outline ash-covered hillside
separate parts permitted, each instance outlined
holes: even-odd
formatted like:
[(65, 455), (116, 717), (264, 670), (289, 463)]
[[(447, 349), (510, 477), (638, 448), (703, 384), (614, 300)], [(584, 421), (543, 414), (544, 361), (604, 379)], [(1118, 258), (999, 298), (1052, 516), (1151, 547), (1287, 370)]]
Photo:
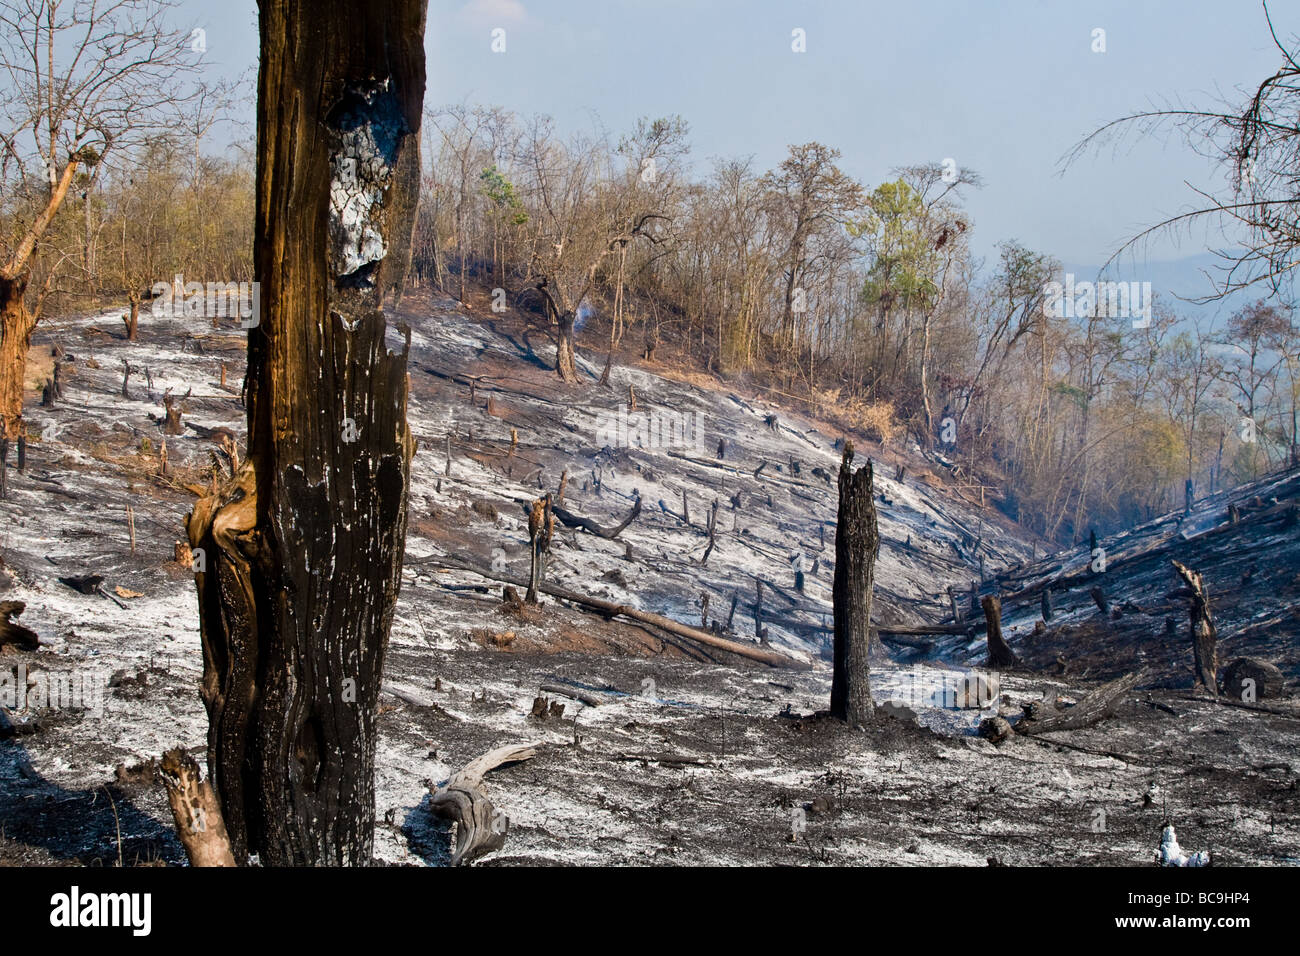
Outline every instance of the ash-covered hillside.
[[(1085, 553), (1034, 560), (1043, 548), (912, 448), (879, 446), (858, 435), (857, 456), (873, 458), (881, 539), (873, 617), (882, 631), (871, 678), (877, 702), (897, 701), (866, 734), (812, 716), (827, 706), (837, 472), (844, 435), (744, 391), (694, 381), (648, 362), (613, 369), (609, 387), (597, 385), (604, 354), (579, 355), (580, 387), (557, 382), (550, 340), (518, 316), (476, 315), (445, 302), (404, 308), (411, 330), (409, 421), (420, 445), (413, 461), (406, 571), (391, 638), (377, 763), (378, 857), (393, 863), (446, 862), (448, 832), (428, 814), (428, 787), (492, 746), (540, 742), (539, 757), (492, 774), (488, 791), (513, 822), (505, 847), (484, 862), (630, 862), (1149, 863), (1167, 816), (1185, 845), (1237, 862), (1294, 862), (1297, 723), (1290, 715), (1192, 701), (1185, 601), (1172, 596), (1171, 555), (1207, 574), (1226, 652), (1271, 657), (1296, 676), (1286, 565), (1295, 548), (1286, 481), (1205, 503), (1175, 531), (1172, 518), (1107, 542), (1109, 570), (1094, 575)], [(245, 342), (237, 330), (146, 316), (138, 343), (125, 342), (115, 313), (42, 326), (34, 349), (62, 348), (64, 396), (52, 408), (30, 407), (27, 473), (10, 472), (2, 516), (3, 601), (26, 605), (13, 619), (40, 638), (36, 650), (8, 649), (0, 663), (40, 691), (64, 674), (87, 690), (79, 707), (9, 707), (0, 744), (0, 856), (11, 862), (182, 862), (153, 760), (178, 742), (201, 756), (206, 741), (196, 600), (189, 566), (177, 560), (185, 513), (244, 432), (239, 392)], [(982, 719), (1057, 693), (1068, 703), (1132, 663), (1150, 664), (1153, 677), (1119, 703), (1111, 720), (1067, 737), (1016, 737), (997, 746), (977, 734)], [(596, 601), (659, 614), (788, 662), (785, 668), (544, 594), (539, 608), (502, 597), (529, 576), (527, 505), (546, 491), (562, 509), (544, 581)], [(986, 654), (982, 624), (964, 608), (983, 568), (983, 592), (1001, 591), (1007, 637), (1023, 665), (1004, 674), (989, 708), (928, 706)], [(1054, 592), (1053, 618), (1034, 633), (1043, 584)], [(1101, 620), (1088, 591), (1100, 584), (1113, 612)], [(167, 403), (181, 411), (181, 434), (166, 434)], [(1217, 532), (1229, 502), (1237, 508), (1236, 531)]]

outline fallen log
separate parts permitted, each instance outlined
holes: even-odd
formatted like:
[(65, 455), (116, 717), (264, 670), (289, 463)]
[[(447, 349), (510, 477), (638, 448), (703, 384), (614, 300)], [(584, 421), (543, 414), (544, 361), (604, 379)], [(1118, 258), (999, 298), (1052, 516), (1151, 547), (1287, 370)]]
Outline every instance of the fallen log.
[(538, 744), (503, 746), (480, 756), (456, 773), (444, 784), (431, 790), (431, 812), (456, 824), (457, 828), (451, 865), (456, 866), (502, 847), (509, 828), (509, 818), (494, 807), (482, 791), (483, 778), (487, 773), (503, 764), (527, 760), (536, 755)]
[(1099, 722), (1109, 716), (1120, 698), (1134, 689), (1146, 673), (1146, 668), (1142, 668), (1103, 685), (1087, 695), (1071, 708), (1039, 719), (1024, 717), (1014, 725), (1015, 732), (1022, 735), (1033, 735), (1051, 731), (1078, 730)]
[(876, 625), (876, 630), (883, 635), (959, 635), (968, 634), (977, 629), (971, 624), (949, 624), (907, 626), (901, 625)]
[(567, 697), (593, 707), (607, 703), (607, 699), (599, 695), (564, 685), (549, 683), (540, 685), (540, 692), (549, 693)]
[[(810, 663), (750, 645), (726, 639), (681, 623), (662, 615), (579, 594), (570, 590), (553, 585), (540, 584), (539, 592), (598, 612), (607, 617), (625, 617), (654, 626), (680, 637), (760, 662), (772, 667), (802, 670), (812, 669)], [(407, 562), (408, 565), (436, 563), (443, 567), (467, 571), (504, 584), (526, 587), (526, 583), (502, 575), (481, 566), (435, 558), (426, 558)]]
[(584, 517), (552, 503), (551, 510), (557, 520), (566, 527), (579, 529), (608, 540), (614, 540), (638, 517), (642, 509), (641, 499), (637, 496), (630, 515), (614, 528), (604, 528), (592, 519)]

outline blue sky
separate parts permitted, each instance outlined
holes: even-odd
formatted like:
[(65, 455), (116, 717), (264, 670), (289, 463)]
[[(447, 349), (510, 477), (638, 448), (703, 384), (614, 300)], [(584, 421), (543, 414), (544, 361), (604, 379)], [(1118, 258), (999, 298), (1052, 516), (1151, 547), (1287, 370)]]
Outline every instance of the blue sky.
[[(1125, 143), (1121, 149), (1090, 154), (1061, 174), (1060, 159), (1077, 140), (1105, 121), (1159, 104), (1210, 105), (1271, 73), (1279, 62), (1258, 0), (1027, 0), (906, 2), (686, 0), (429, 0), (427, 103), (479, 103), (553, 115), (563, 130), (603, 128), (617, 136), (640, 116), (682, 115), (692, 126), (692, 157), (702, 171), (713, 156), (753, 155), (760, 170), (780, 162), (789, 144), (818, 140), (841, 150), (844, 170), (874, 187), (900, 165), (951, 158), (983, 175), (985, 187), (968, 195), (976, 251), (988, 256), (1000, 240), (1013, 238), (1069, 263), (1101, 263), (1135, 231), (1188, 208), (1195, 198), (1186, 183), (1214, 189), (1225, 175), (1187, 149), (1177, 136)], [(185, 0), (180, 11), (208, 31), (205, 61), (214, 72), (236, 72), (256, 62), (255, 4)], [(1196, 233), (1150, 244), (1149, 261), (1194, 257), (1218, 237)], [(1300, 4), (1275, 0), (1269, 7), (1282, 37), (1300, 33)], [(805, 30), (807, 52), (792, 52), (791, 30)], [(494, 28), (505, 29), (506, 52), (491, 51)], [(1105, 29), (1106, 51), (1093, 52), (1095, 28)]]

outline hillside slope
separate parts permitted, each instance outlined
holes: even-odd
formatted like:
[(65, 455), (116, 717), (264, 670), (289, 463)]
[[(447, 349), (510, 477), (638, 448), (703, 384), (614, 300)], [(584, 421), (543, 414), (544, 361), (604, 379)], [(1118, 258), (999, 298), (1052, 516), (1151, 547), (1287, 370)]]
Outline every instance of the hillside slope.
[[(407, 567), (391, 639), (377, 763), (378, 858), (393, 863), (446, 862), (446, 830), (428, 818), (427, 787), (491, 746), (531, 739), (546, 745), (537, 760), (493, 774), (489, 791), (514, 821), (507, 847), (490, 862), (901, 863), (1148, 863), (1165, 812), (1177, 818), (1185, 846), (1213, 845), (1229, 860), (1279, 862), (1296, 858), (1295, 758), (1300, 726), (1289, 718), (1255, 714), (1250, 754), (1234, 746), (1242, 715), (1215, 705), (1179, 702), (1167, 713), (1130, 699), (1104, 727), (1075, 736), (1074, 750), (1030, 738), (995, 747), (974, 734), (983, 712), (921, 706), (981, 656), (982, 637), (940, 639), (923, 661), (918, 648), (885, 640), (871, 675), (876, 700), (904, 700), (917, 712), (858, 735), (810, 715), (829, 701), (828, 628), (839, 435), (748, 396), (674, 381), (646, 367), (616, 368), (610, 390), (594, 384), (600, 369), (580, 360), (584, 385), (565, 389), (549, 369), (550, 344), (515, 317), (473, 317), (445, 303), (407, 311), (412, 330), (410, 423), (421, 445), (413, 461)], [(3, 600), (26, 603), (20, 621), (42, 637), (39, 650), (6, 653), (0, 673), (22, 667), (35, 688), (64, 673), (105, 689), (92, 706), (15, 708), (0, 741), (0, 859), (25, 862), (183, 860), (150, 761), (178, 741), (201, 754), (207, 725), (196, 687), (201, 667), (193, 581), (172, 551), (197, 489), (205, 485), (221, 428), (243, 435), (238, 388), (243, 342), (236, 332), (147, 317), (136, 345), (119, 339), (116, 315), (104, 314), (42, 328), (37, 349), (59, 340), (74, 359), (59, 406), (29, 409), (29, 428), (43, 436), (0, 504)], [(877, 469), (881, 538), (875, 618), (881, 625), (936, 623), (949, 613), (948, 585), (963, 591), (984, 567), (1007, 587), (1032, 564), (1033, 543), (991, 509), (984, 510), (904, 451), (859, 445), (859, 457), (889, 457), (907, 467)], [(614, 541), (571, 528), (558, 532), (546, 580), (578, 592), (700, 624), (705, 593), (709, 615), (730, 638), (755, 644), (756, 581), (763, 581), (762, 619), (770, 648), (813, 666), (784, 671), (547, 599), (539, 610), (502, 603), (501, 580), (527, 577), (525, 504), (568, 474), (563, 505), (607, 529), (624, 520), (639, 495), (643, 510)], [(633, 388), (639, 413), (700, 415), (704, 433), (648, 448), (620, 442), (618, 417)], [(1078, 698), (1080, 668), (1058, 680), (1028, 672), (1003, 676), (1001, 707), (1009, 713), (1051, 688)], [(169, 476), (160, 475), (162, 396), (168, 388), (183, 399), (185, 434), (166, 438)], [(106, 594), (81, 594), (58, 579), (100, 574)], [(1008, 617), (1017, 649), (1029, 620), (1010, 599)], [(706, 514), (718, 502), (715, 542), (707, 560)], [(566, 710), (536, 715), (539, 696)], [(123, 396), (123, 361), (136, 365)], [(132, 552), (126, 507), (135, 515)]]

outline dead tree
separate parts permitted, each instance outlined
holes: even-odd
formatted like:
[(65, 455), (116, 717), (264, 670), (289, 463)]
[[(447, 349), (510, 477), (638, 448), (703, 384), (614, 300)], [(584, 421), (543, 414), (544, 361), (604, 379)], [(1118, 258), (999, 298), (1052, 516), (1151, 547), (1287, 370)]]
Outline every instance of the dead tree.
[(860, 728), (872, 720), (873, 706), (869, 685), (870, 619), (874, 566), (879, 547), (879, 536), (873, 489), (873, 470), (870, 460), (855, 472), (852, 468), (854, 450), (851, 442), (846, 442), (838, 479), (839, 500), (836, 533), (833, 590), (834, 627), (831, 716)]
[(542, 498), (534, 501), (530, 509), (528, 526), (530, 541), (530, 578), (525, 600), (531, 604), (538, 604), (538, 593), (543, 582), (545, 560), (549, 551), (554, 529), (555, 519), (549, 493)]
[(1202, 686), (1213, 695), (1217, 695), (1217, 656), (1216, 643), (1217, 633), (1212, 618), (1209, 596), (1201, 574), (1188, 568), (1177, 561), (1172, 561), (1173, 566), (1190, 591), (1189, 615), (1195, 677), (1195, 686)]
[(989, 667), (1004, 668), (1014, 667), (1018, 661), (1003, 637), (1001, 625), (1001, 601), (999, 595), (987, 595), (982, 599), (981, 604), (985, 616)]
[(419, 169), (419, 134), (425, 88), (425, 0), (373, 0), (360, 18), (352, 2), (325, 0), (307, 5), (261, 0), (254, 273), (262, 289), (259, 325), (248, 331), (247, 455), (236, 477), (196, 504), (187, 524), (190, 545), (204, 554), (206, 570), (196, 574), (204, 664), (201, 692), (209, 715), (208, 764), (237, 863), (256, 853), (265, 865), (365, 865), (373, 844), (376, 717), (388, 637), (401, 581), (413, 439), (406, 421), (409, 339), (390, 330), (380, 293), (405, 273)]

